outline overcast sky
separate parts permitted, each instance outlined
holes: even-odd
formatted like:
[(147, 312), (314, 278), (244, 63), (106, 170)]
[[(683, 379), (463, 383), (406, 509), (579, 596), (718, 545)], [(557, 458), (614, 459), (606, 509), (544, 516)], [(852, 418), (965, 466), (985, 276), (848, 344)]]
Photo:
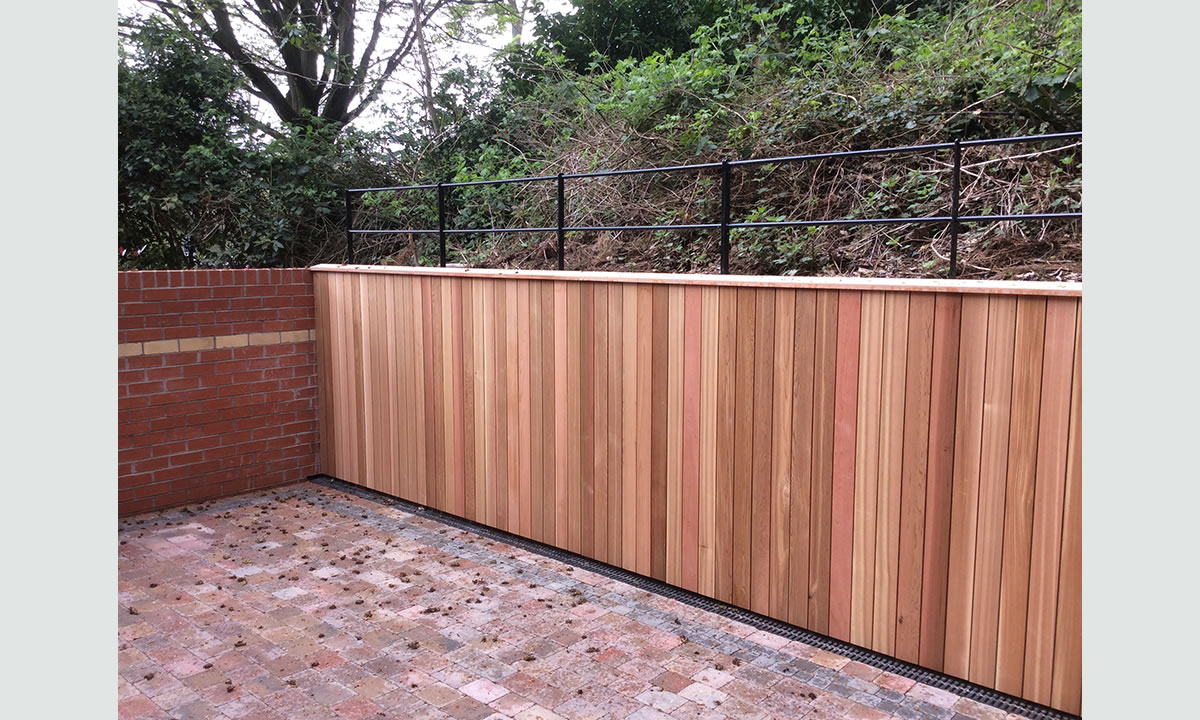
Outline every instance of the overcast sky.
[[(417, 86), (419, 77), (412, 62), (407, 62), (395, 73), (378, 100), (398, 107), (417, 94), (411, 88)], [(504, 46), (509, 40), (509, 32), (505, 30), (492, 35), (485, 46), (459, 43), (452, 48), (439, 50), (439, 59), (446, 61), (456, 54), (468, 56), (480, 64), (486, 64), (496, 50)], [(385, 119), (375, 112), (380, 102), (376, 101), (354, 124), (362, 130), (377, 129)], [(132, 15), (146, 15), (152, 12), (145, 3), (135, 0), (118, 0), (118, 11), (121, 16)], [(543, 0), (544, 13), (567, 12), (572, 9), (570, 0)], [(277, 125), (278, 121), (273, 111), (265, 102), (252, 97), (262, 121)], [(362, 17), (370, 18), (375, 3), (361, 3), (359, 11), (360, 21)], [(522, 36), (527, 38), (533, 27), (533, 17), (527, 17)], [(361, 37), (368, 37), (369, 28), (360, 27), (357, 33)], [(365, 41), (356, 44), (356, 52), (361, 54)], [(415, 52), (411, 60), (416, 61)], [(384, 50), (381, 42), (380, 51)]]

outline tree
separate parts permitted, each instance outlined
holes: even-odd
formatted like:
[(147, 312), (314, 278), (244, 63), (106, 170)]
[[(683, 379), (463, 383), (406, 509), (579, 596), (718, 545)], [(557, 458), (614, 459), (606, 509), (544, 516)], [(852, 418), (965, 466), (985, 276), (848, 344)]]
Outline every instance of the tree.
[(670, 50), (677, 53), (691, 47), (691, 36), (697, 27), (710, 23), (735, 3), (730, 0), (680, 0), (667, 7), (659, 0), (576, 0), (574, 13), (558, 13), (537, 16), (535, 34), (543, 43), (560, 45), (564, 54), (580, 72), (586, 71), (594, 52), (611, 61), (629, 58), (644, 58), (657, 51)]
[(245, 82), (227, 58), (206, 54), (163, 17), (153, 16), (145, 20), (123, 19), (127, 39), (118, 45), (118, 233), (120, 267), (139, 269), (305, 265), (345, 256), (341, 188), (356, 184), (395, 185), (394, 164), (388, 158), (389, 137), (352, 128), (289, 126), (265, 136), (242, 89)]
[(668, 5), (659, 0), (574, 0), (575, 11), (536, 16), (536, 35), (540, 42), (558, 46), (577, 71), (587, 72), (597, 54), (605, 60), (603, 68), (625, 58), (643, 59), (656, 52), (667, 51), (678, 54), (692, 47), (692, 35), (698, 28), (709, 25), (724, 15), (739, 10), (763, 11), (778, 10), (792, 25), (801, 17), (808, 17), (817, 25), (830, 29), (865, 28), (873, 18), (905, 8), (911, 11), (928, 6), (940, 8), (952, 6), (952, 0), (801, 0), (755, 3), (742, 0), (676, 0)]
[(129, 33), (129, 47), (118, 45), (118, 241), (125, 254), (123, 264), (143, 268), (195, 266), (197, 246), (206, 244), (211, 233), (224, 231), (222, 201), (240, 181), (243, 159), (254, 142), (250, 109), (241, 93), (243, 83), (226, 60), (199, 53), (160, 19), (152, 18)]
[(529, 18), (538, 16), (542, 12), (543, 6), (542, 0), (507, 0), (500, 6), (499, 15), (502, 23), (509, 27), (510, 39), (513, 43), (518, 43), (521, 39), (526, 21)]
[[(285, 125), (331, 124), (340, 128), (354, 121), (378, 100), (388, 82), (421, 46), (423, 37), (442, 14), (457, 8), (495, 4), (504, 0), (376, 0), (374, 7), (359, 7), (357, 0), (141, 0), (159, 11), (206, 52), (229, 58), (245, 77), (248, 91), (266, 102)], [(368, 32), (366, 46), (359, 45), (359, 32)]]

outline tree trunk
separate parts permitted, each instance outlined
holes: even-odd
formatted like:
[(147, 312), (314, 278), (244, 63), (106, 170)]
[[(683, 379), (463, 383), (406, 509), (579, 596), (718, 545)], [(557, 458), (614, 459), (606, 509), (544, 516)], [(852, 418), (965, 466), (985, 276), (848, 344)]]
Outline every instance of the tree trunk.
[(519, 7), (519, 0), (508, 0), (508, 4), (513, 14), (513, 18), (510, 24), (511, 40), (518, 41), (521, 37), (523, 31), (524, 19), (524, 13), (521, 7)]
[(418, 19), (416, 26), (416, 43), (421, 64), (421, 88), (422, 98), (431, 134), (436, 136), (440, 131), (433, 95), (433, 73), (423, 25), (420, 19), (423, 12), (423, 2), (416, 2), (413, 7)]

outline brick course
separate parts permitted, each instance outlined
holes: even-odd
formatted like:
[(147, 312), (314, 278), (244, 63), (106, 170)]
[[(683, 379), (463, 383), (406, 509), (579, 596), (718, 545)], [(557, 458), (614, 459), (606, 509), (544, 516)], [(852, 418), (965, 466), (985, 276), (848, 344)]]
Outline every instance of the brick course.
[(118, 365), (119, 511), (121, 515), (194, 502), (297, 481), (318, 472), (316, 362), (313, 334), (315, 315), (311, 274), (307, 269), (241, 269), (233, 270), (133, 271), (119, 273)]

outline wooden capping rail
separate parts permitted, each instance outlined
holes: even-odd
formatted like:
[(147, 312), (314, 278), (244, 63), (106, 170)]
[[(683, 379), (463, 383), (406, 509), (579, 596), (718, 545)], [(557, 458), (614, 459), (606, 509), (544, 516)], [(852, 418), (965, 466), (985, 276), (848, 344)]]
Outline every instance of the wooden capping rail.
[(948, 280), (913, 278), (798, 277), (747, 275), (689, 274), (641, 272), (574, 271), (457, 268), (334, 264), (320, 264), (308, 268), (314, 272), (343, 272), (493, 279), (562, 280), (651, 284), (842, 290), (932, 292), (1001, 295), (1023, 295), (1047, 297), (1082, 297), (1082, 282), (967, 280)]

